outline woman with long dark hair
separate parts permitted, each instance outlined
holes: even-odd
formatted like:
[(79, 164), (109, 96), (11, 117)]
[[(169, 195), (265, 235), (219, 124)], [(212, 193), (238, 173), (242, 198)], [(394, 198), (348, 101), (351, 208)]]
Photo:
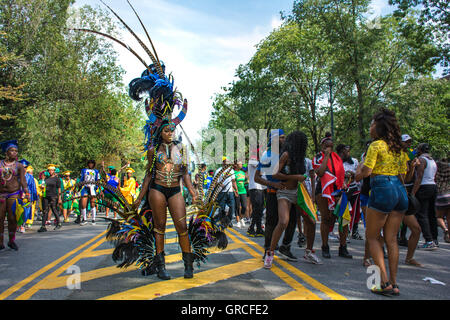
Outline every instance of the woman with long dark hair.
[(192, 184), (190, 176), (187, 169), (187, 165), (183, 158), (183, 154), (182, 145), (173, 139), (175, 127), (171, 121), (164, 120), (161, 126), (157, 146), (150, 149), (148, 153), (149, 165), (155, 157), (154, 169), (148, 172), (143, 184), (142, 190), (137, 199), (135, 205), (139, 204), (146, 194), (151, 208), (154, 226), (153, 230), (155, 236), (157, 276), (161, 279), (166, 280), (171, 278), (165, 268), (164, 240), (167, 217), (166, 211), (169, 209), (171, 215), (177, 232), (182, 253), (183, 260), (185, 264), (185, 278), (193, 278), (193, 264), (194, 260), (188, 234), (185, 202), (180, 189), (180, 179), (183, 179), (184, 184), (188, 189), (195, 203), (197, 194), (196, 193)]
[[(286, 188), (277, 190), (278, 210), (278, 223), (272, 234), (272, 238), (270, 247), (265, 256), (264, 267), (268, 269), (271, 268), (274, 256), (274, 251), (284, 230), (288, 227), (291, 207), (293, 205), (297, 206), (297, 197), (298, 185), (304, 181), (306, 172), (305, 165), (305, 157), (307, 146), (307, 137), (303, 132), (295, 131), (287, 136), (277, 171), (273, 176), (276, 179), (282, 180)], [(308, 261), (315, 264), (321, 264), (320, 260), (316, 257), (313, 251), (314, 238), (315, 234), (315, 221), (309, 216), (304, 214), (305, 225), (307, 240), (307, 245), (304, 258)]]
[[(408, 208), (408, 197), (403, 183), (407, 168), (408, 155), (403, 151), (400, 131), (395, 112), (383, 108), (373, 116), (370, 128), (370, 136), (374, 140), (369, 147), (364, 163), (358, 167), (357, 176), (370, 177), (371, 191), (366, 212), (366, 234), (370, 252), (375, 264), (380, 268), (381, 283), (380, 288), (371, 288), (373, 293), (385, 295), (400, 295), (396, 279), (398, 267), (399, 253), (397, 239), (397, 234), (405, 213)], [(389, 267), (389, 278), (387, 274), (382, 247), (379, 238), (382, 229), (387, 248)]]

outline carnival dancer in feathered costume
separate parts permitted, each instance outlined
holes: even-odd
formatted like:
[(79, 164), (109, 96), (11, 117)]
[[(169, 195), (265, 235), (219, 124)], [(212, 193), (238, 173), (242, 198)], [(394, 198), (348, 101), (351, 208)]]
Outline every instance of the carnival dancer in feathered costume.
[[(202, 183), (198, 194), (194, 189), (187, 168), (186, 153), (179, 142), (174, 140), (174, 131), (186, 115), (188, 103), (174, 87), (173, 75), (165, 76), (165, 65), (159, 59), (153, 44), (138, 15), (129, 2), (128, 2), (141, 23), (153, 49), (153, 54), (138, 37), (112, 9), (105, 4), (137, 40), (150, 57), (153, 63), (149, 65), (126, 44), (106, 34), (88, 29), (73, 29), (79, 31), (92, 32), (109, 38), (124, 46), (144, 64), (146, 69), (139, 78), (132, 80), (129, 85), (129, 95), (133, 100), (140, 101), (146, 96), (145, 103), (148, 118), (145, 128), (145, 148), (147, 152), (148, 164), (145, 177), (140, 194), (133, 204), (129, 204), (118, 191), (102, 182), (97, 183), (113, 193), (119, 202), (115, 209), (123, 219), (118, 221), (110, 219), (111, 223), (108, 229), (107, 240), (114, 241), (116, 248), (113, 253), (113, 259), (119, 263), (118, 267), (127, 267), (133, 264), (138, 265), (143, 275), (157, 274), (159, 278), (166, 280), (171, 278), (165, 268), (164, 240), (167, 216), (166, 211), (170, 211), (178, 236), (185, 268), (184, 278), (193, 278), (193, 262), (205, 262), (208, 247), (217, 240), (219, 248), (226, 248), (227, 242), (223, 225), (220, 221), (220, 217), (213, 217), (217, 207), (214, 202), (217, 195), (216, 188), (220, 182), (220, 175), (217, 176), (204, 201)], [(192, 196), (195, 209), (188, 228), (185, 203), (180, 188), (181, 178)], [(171, 118), (176, 107), (182, 108), (177, 117)], [(144, 203), (140, 211), (137, 210), (144, 199)], [(103, 201), (109, 206), (109, 201)]]

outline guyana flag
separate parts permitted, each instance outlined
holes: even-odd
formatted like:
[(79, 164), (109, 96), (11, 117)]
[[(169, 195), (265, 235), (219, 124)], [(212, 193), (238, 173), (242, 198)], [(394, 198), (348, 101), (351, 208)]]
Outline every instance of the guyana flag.
[(300, 208), (309, 216), (315, 221), (317, 221), (318, 220), (317, 213), (316, 209), (304, 185), (301, 183), (298, 184), (297, 197), (297, 203)]
[(21, 226), (24, 222), (25, 217), (24, 216), (25, 208), (29, 207), (31, 204), (29, 201), (25, 202), (21, 199), (16, 199), (12, 207), (12, 211), (15, 213), (16, 221), (18, 226)]
[(342, 232), (344, 227), (350, 223), (351, 219), (351, 206), (349, 201), (345, 192), (341, 192), (341, 197), (338, 203), (335, 208), (334, 213), (334, 214), (338, 219), (339, 226), (339, 230)]

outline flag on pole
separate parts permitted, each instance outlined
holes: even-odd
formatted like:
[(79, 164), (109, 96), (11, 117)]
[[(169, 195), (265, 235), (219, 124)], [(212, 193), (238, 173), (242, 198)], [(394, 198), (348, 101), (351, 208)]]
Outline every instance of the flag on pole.
[(318, 219), (317, 212), (315, 207), (303, 183), (299, 183), (298, 185), (297, 196), (297, 203), (300, 208), (310, 217), (315, 221), (319, 220)]

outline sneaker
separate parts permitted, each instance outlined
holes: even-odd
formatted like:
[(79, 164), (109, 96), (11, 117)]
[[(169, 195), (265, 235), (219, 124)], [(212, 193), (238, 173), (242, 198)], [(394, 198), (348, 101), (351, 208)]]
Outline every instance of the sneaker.
[(263, 237), (265, 236), (264, 234), (264, 230), (262, 229), (258, 229), (260, 230), (256, 230), (255, 235), (255, 237)]
[(25, 233), (25, 227), (23, 226), (21, 226), (18, 231), (20, 233)]
[(249, 229), (248, 228), (247, 233), (250, 237), (256, 237), (256, 233), (254, 229)]
[(315, 255), (315, 251), (313, 250), (306, 249), (305, 251), (305, 255), (303, 257), (305, 261), (314, 264), (321, 265), (323, 264), (321, 260)]
[(435, 247), (439, 248), (439, 243), (437, 239), (435, 240), (433, 240), (433, 242), (435, 246)]
[(83, 219), (80, 223), (80, 226), (86, 225), (87, 223), (87, 221)]
[(272, 251), (267, 251), (265, 255), (264, 262), (264, 267), (265, 269), (269, 269), (273, 266), (272, 265), (274, 257), (274, 252)]
[(418, 248), (423, 249), (429, 251), (436, 250), (437, 248), (433, 242), (432, 241), (424, 243), (424, 244)]
[(68, 223), (69, 222), (69, 218), (65, 218), (67, 219), (64, 219), (64, 223)]
[(96, 224), (95, 220), (92, 220), (92, 225), (96, 225)]
[(241, 220), (241, 227), (244, 228), (246, 226), (245, 219), (241, 219), (240, 222)]
[(61, 222), (60, 224), (57, 224), (54, 229), (55, 230), (57, 230), (61, 228), (62, 226)]
[(278, 252), (281, 257), (289, 261), (293, 261), (294, 262), (298, 261), (298, 258), (294, 256), (291, 252), (289, 247), (283, 245), (279, 248)]
[(352, 239), (359, 240), (363, 240), (362, 236), (360, 235), (358, 231), (354, 232), (352, 235)]
[(46, 226), (41, 226), (41, 228), (37, 231), (40, 232), (45, 232), (48, 230), (44, 227)]
[(242, 227), (241, 220), (239, 220), (236, 224), (236, 225), (240, 230)]

